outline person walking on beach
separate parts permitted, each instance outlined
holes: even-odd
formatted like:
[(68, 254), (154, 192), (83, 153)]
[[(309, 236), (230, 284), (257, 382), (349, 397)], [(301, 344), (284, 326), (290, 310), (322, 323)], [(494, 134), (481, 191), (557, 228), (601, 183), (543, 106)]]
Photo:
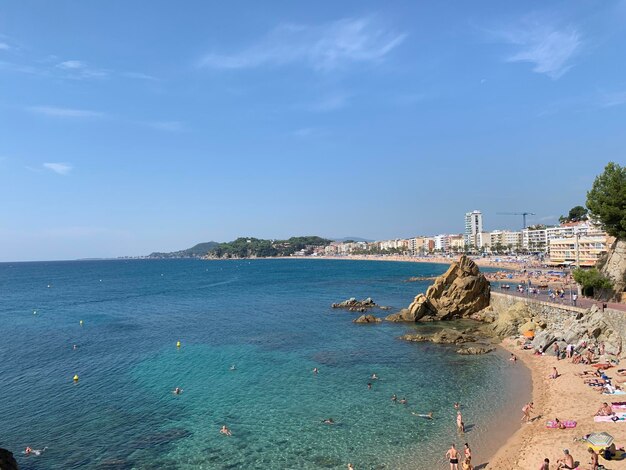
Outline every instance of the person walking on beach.
[(450, 470), (458, 470), (458, 461), (459, 455), (457, 449), (456, 449), (454, 444), (451, 444), (451, 448), (446, 452), (446, 456), (449, 460), (450, 466)]
[(522, 408), (523, 414), (521, 421), (523, 422), (530, 423), (531, 419), (530, 417), (530, 413), (532, 410), (533, 406), (533, 402), (529, 402)]
[(472, 456), (472, 453), (468, 443), (465, 443), (464, 446), (464, 457), (471, 460)]
[(457, 427), (458, 431), (463, 433), (465, 432), (464, 423), (462, 417), (462, 415), (460, 411), (457, 411), (457, 415), (456, 419)]

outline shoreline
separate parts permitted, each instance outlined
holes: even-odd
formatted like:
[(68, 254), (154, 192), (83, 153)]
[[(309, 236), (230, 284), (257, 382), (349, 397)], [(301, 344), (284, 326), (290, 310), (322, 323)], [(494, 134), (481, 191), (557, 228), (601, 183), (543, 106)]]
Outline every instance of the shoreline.
[[(517, 339), (507, 338), (500, 344), (503, 348), (515, 354), (522, 363), (531, 371), (533, 411), (531, 415), (533, 421), (529, 424), (522, 424), (518, 421), (522, 414), (521, 410), (510, 418), (520, 423), (517, 430), (491, 458), (484, 468), (494, 470), (503, 468), (525, 470), (539, 467), (545, 458), (549, 458), (551, 468), (555, 465), (557, 460), (563, 456), (562, 449), (568, 449), (582, 469), (589, 468), (588, 445), (575, 439), (593, 432), (608, 432), (613, 436), (618, 447), (626, 444), (626, 428), (621, 423), (603, 422), (598, 423), (594, 421), (594, 415), (603, 402), (624, 401), (623, 395), (609, 396), (600, 394), (585, 384), (583, 378), (576, 375), (584, 370), (594, 369), (588, 366), (574, 364), (568, 359), (557, 360), (554, 356), (537, 356), (528, 350), (521, 350)], [(577, 426), (572, 429), (550, 429), (546, 427), (546, 421), (555, 419), (577, 421)], [(609, 461), (609, 469), (626, 468), (626, 462)], [(560, 376), (556, 379), (547, 378), (553, 367), (557, 367)], [(614, 377), (616, 368), (607, 370), (607, 374)], [(600, 457), (600, 463), (608, 463), (604, 459)]]

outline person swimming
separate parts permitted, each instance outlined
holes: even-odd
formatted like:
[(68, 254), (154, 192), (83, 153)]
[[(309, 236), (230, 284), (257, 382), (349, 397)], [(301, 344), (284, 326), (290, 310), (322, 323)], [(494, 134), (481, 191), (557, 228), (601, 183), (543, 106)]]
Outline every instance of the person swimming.
[(225, 425), (224, 424), (220, 430), (220, 433), (225, 435), (228, 436), (232, 436), (232, 433), (229, 428)]
[(377, 374), (375, 373), (373, 373), (371, 377), (372, 380), (377, 380), (378, 378)]
[(334, 425), (335, 423), (332, 417), (322, 420), (322, 422), (323, 424)]
[(230, 366), (230, 370), (232, 371), (236, 370), (236, 366), (234, 364)]
[(174, 394), (179, 395), (183, 393), (183, 389), (179, 388), (181, 387), (177, 387), (171, 392)]
[(394, 393), (391, 398), (392, 403), (393, 402), (397, 402), (398, 398), (397, 400), (397, 395)]
[(407, 399), (403, 397), (403, 398), (399, 400), (399, 403), (405, 405), (409, 404), (408, 403)]
[(30, 455), (39, 456), (48, 448), (46, 447), (42, 448), (44, 449), (32, 449), (31, 447), (27, 446), (23, 452), (26, 455)]
[(432, 411), (427, 414), (420, 414), (412, 412), (413, 415), (419, 417), (431, 420), (433, 419), (433, 413)]

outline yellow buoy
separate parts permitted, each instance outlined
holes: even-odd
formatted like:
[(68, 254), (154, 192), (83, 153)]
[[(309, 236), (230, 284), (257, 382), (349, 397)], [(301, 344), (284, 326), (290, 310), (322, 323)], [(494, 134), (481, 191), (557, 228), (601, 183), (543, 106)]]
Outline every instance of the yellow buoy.
[(177, 341), (176, 346), (178, 348), (182, 347), (181, 346), (181, 342), (179, 341)]
[(79, 378), (80, 377), (76, 374), (75, 376), (74, 374), (73, 380), (74, 382), (78, 382)]

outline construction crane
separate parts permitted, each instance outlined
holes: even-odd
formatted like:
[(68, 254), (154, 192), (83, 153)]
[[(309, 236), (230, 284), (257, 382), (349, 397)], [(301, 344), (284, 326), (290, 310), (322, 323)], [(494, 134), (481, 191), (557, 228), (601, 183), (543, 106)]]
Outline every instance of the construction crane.
[(523, 217), (523, 227), (525, 230), (526, 226), (526, 216), (529, 215), (536, 215), (535, 213), (527, 212), (500, 212), (496, 214), (499, 215), (522, 215)]

